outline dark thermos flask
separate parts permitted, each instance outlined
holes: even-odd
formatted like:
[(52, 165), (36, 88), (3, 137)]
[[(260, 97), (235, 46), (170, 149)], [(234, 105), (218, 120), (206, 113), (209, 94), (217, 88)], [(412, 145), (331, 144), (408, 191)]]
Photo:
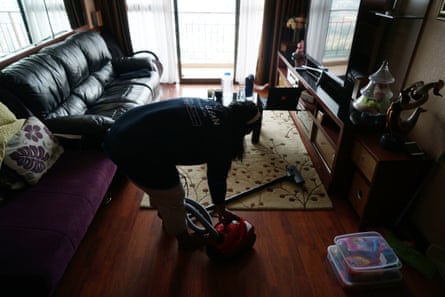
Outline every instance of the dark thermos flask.
[(249, 74), (245, 79), (245, 97), (252, 97), (253, 95), (254, 77), (254, 75), (253, 74)]

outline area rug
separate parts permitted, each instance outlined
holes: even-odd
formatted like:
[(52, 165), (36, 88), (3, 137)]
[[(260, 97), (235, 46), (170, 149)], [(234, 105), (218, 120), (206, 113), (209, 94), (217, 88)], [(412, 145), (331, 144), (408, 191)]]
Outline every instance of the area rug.
[[(246, 153), (243, 161), (234, 161), (227, 181), (228, 185), (227, 198), (274, 180), (285, 175), (287, 171), (287, 166), (294, 165), (304, 178), (304, 188), (291, 181), (287, 180), (275, 183), (238, 200), (228, 203), (227, 208), (235, 210), (263, 209), (325, 209), (332, 208), (332, 203), (314, 168), (311, 160), (302, 142), (292, 119), (287, 111), (264, 111), (259, 144), (251, 144), (250, 135), (246, 137)], [(206, 177), (206, 164), (193, 166), (178, 166), (182, 178), (187, 197), (195, 200), (204, 206), (211, 204), (211, 200)], [(150, 208), (149, 196), (145, 193), (140, 205), (144, 208)]]

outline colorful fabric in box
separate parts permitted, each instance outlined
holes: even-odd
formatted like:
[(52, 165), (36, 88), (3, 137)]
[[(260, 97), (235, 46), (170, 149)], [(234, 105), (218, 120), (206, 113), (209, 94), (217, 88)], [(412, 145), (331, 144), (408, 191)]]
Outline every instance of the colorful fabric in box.
[(35, 185), (57, 160), (63, 152), (63, 147), (59, 145), (58, 141), (45, 125), (37, 117), (29, 117), (18, 133), (15, 134), (7, 144), (6, 148), (6, 152), (3, 163), (16, 172), (21, 176), (31, 185)]

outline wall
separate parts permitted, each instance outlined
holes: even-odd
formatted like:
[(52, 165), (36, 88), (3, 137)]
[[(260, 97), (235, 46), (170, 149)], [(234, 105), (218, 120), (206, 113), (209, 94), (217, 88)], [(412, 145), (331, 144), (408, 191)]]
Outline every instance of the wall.
[[(442, 0), (433, 0), (431, 2), (428, 14), (424, 24), (424, 28), (418, 43), (416, 51), (406, 80), (407, 85), (420, 80), (427, 82), (437, 81), (439, 79), (445, 80), (445, 60), (442, 55), (445, 51), (445, 21), (441, 21), (436, 18), (439, 11)], [(427, 184), (425, 191), (423, 191), (421, 197), (415, 205), (414, 210), (413, 221), (431, 243), (436, 243), (445, 248), (445, 199), (443, 192), (443, 183), (445, 180), (445, 159), (437, 169), (434, 176)], [(441, 92), (444, 96), (443, 98), (431, 95), (427, 103), (423, 107), (428, 110), (421, 115), (416, 126), (411, 135), (428, 154), (434, 157), (438, 156), (445, 148), (445, 88)]]

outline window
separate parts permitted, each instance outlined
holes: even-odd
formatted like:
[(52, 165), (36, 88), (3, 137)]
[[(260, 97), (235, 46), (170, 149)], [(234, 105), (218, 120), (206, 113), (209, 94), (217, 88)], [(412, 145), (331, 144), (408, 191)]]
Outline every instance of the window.
[(359, 1), (357, 0), (348, 0), (346, 1), (333, 1), (329, 14), (329, 24), (327, 28), (327, 36), (324, 53), (323, 60), (348, 59), (352, 43), (358, 11)]
[(62, 33), (72, 30), (66, 12), (63, 0), (3, 0), (0, 9), (0, 59), (11, 55), (47, 40), (54, 38)]
[(307, 52), (318, 61), (324, 63), (328, 61), (344, 61), (348, 59), (354, 33), (357, 14), (360, 0), (312, 0), (310, 8), (308, 33), (306, 42), (307, 48)]

